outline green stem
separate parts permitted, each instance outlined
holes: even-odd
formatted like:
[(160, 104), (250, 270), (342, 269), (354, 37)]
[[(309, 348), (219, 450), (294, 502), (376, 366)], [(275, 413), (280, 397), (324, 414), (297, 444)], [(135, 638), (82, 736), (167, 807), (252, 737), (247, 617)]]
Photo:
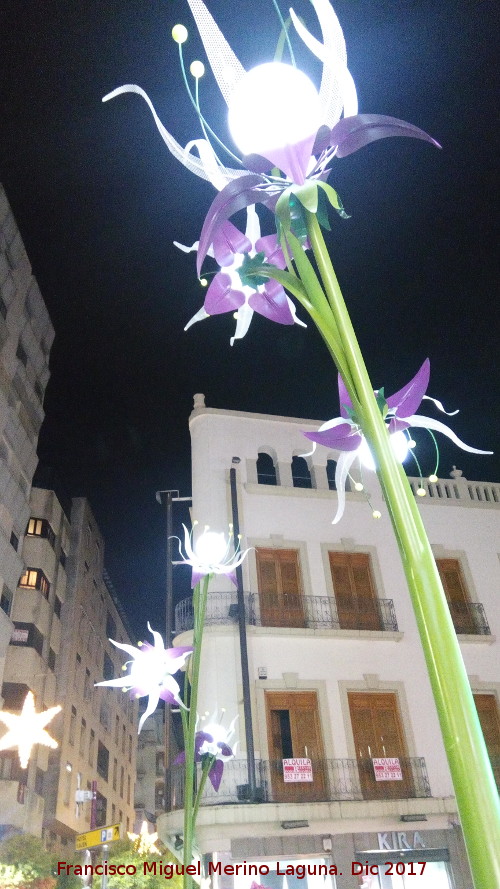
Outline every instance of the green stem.
[(341, 333), (343, 354), (348, 366), (353, 387), (345, 380), (349, 392), (360, 404), (359, 416), (362, 429), (374, 456), (378, 474), (400, 550), (429, 674), (452, 778), (475, 889), (500, 889), (500, 810), (499, 797), (461, 653), (436, 564), (408, 479), (393, 453), (385, 423), (381, 415), (365, 365), (323, 237), (318, 221), (314, 214), (305, 212), (309, 239), (331, 309), (335, 328)]
[(187, 685), (185, 698), (188, 694), (189, 710), (184, 738), (185, 750), (184, 824), (183, 851), (184, 875), (183, 880), (184, 889), (192, 889), (192, 876), (186, 873), (186, 867), (192, 863), (192, 854), (194, 837), (195, 819), (193, 800), (194, 796), (195, 764), (195, 740), (197, 716), (197, 703), (203, 630), (210, 575), (204, 577), (201, 592), (199, 583), (195, 588), (193, 595), (194, 624), (193, 633), (193, 649), (187, 674)]

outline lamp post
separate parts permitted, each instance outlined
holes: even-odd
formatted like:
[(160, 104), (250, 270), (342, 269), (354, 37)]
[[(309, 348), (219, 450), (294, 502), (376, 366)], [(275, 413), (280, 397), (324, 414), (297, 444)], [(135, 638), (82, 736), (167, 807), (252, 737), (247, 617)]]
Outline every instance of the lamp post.
[[(166, 523), (166, 576), (165, 589), (166, 593), (165, 612), (165, 636), (167, 647), (171, 644), (174, 627), (173, 617), (174, 613), (173, 584), (173, 502), (192, 502), (192, 497), (179, 497), (179, 490), (164, 490), (156, 492), (156, 500), (164, 507)], [(165, 722), (164, 731), (165, 757), (165, 798), (164, 805), (167, 812), (171, 810), (172, 800), (171, 773), (172, 747), (172, 725), (171, 706), (169, 702), (165, 702), (164, 715)]]
[[(221, 92), (229, 108), (229, 122), (234, 141), (243, 154), (242, 162), (229, 150), (230, 158), (244, 168), (225, 167), (212, 145), (226, 147), (208, 126), (200, 108), (198, 82), (204, 66), (193, 62), (194, 93), (187, 82), (181, 49), (188, 33), (182, 25), (174, 28), (184, 79), (204, 137), (196, 141), (200, 157), (183, 150), (159, 120), (148, 96), (137, 85), (120, 87), (104, 99), (134, 91), (148, 102), (162, 137), (172, 154), (195, 174), (210, 181), (219, 192), (208, 212), (198, 243), (189, 249), (198, 249), (197, 271), (199, 275), (206, 255), (214, 256), (220, 268), (208, 288), (203, 306), (186, 326), (214, 314), (236, 310), (236, 340), (246, 334), (254, 311), (281, 325), (297, 322), (293, 299), (304, 308), (318, 329), (340, 375), (346, 396), (341, 418), (328, 424), (346, 432), (339, 447), (343, 454), (366, 443), (372, 455), (399, 548), (432, 687), (476, 889), (500, 888), (500, 808), (499, 799), (468, 679), (436, 564), (411, 488), (391, 445), (390, 433), (412, 425), (424, 425), (409, 407), (413, 397), (409, 388), (405, 393), (406, 409), (385, 399), (384, 393), (373, 389), (322, 234), (330, 207), (346, 217), (338, 194), (326, 182), (331, 164), (375, 140), (389, 136), (413, 137), (437, 145), (434, 139), (415, 126), (391, 117), (357, 113), (356, 92), (348, 69), (342, 30), (328, 0), (312, 0), (322, 32), (322, 42), (312, 35), (291, 9), (291, 20), (299, 38), (324, 65), (319, 93), (296, 68), (287, 28), (283, 29), (290, 51), (291, 66), (278, 63), (245, 72), (202, 0), (188, 0)], [(257, 204), (274, 213), (276, 228), (275, 238), (261, 238), (255, 210)], [(240, 233), (228, 219), (246, 207), (247, 231)], [(433, 420), (434, 427), (449, 435), (447, 428)]]

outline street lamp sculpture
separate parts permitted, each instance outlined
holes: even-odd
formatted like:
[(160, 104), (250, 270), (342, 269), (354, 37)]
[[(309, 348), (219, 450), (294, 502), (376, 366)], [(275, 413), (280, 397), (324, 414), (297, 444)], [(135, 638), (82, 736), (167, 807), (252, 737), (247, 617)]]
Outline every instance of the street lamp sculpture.
[[(276, 62), (245, 71), (202, 0), (188, 0), (215, 78), (229, 111), (229, 129), (242, 157), (236, 156), (211, 129), (200, 107), (199, 82), (205, 67), (199, 60), (192, 63), (193, 89), (187, 81), (182, 47), (188, 35), (183, 24), (173, 29), (187, 91), (197, 114), (202, 135), (183, 148), (162, 124), (148, 95), (137, 85), (125, 85), (105, 96), (104, 101), (126, 92), (136, 92), (148, 103), (161, 136), (172, 154), (192, 172), (212, 183), (218, 192), (207, 214), (197, 245), (197, 262), (198, 277), (207, 254), (214, 257), (220, 268), (207, 291), (204, 305), (188, 324), (225, 311), (236, 314), (235, 340), (246, 334), (254, 311), (280, 324), (292, 324), (297, 320), (293, 300), (305, 309), (321, 333), (342, 381), (341, 414), (347, 428), (343, 448), (336, 438), (343, 477), (346, 465), (346, 439), (354, 451), (364, 442), (375, 465), (401, 554), (434, 695), (476, 889), (500, 886), (500, 811), (498, 795), (461, 654), (433, 554), (407, 477), (393, 450), (390, 433), (406, 428), (424, 393), (419, 385), (401, 399), (406, 408), (373, 389), (323, 237), (322, 228), (329, 228), (328, 213), (330, 206), (342, 217), (347, 216), (337, 192), (326, 182), (333, 163), (376, 140), (391, 136), (418, 138), (440, 148), (433, 138), (415, 126), (393, 117), (357, 113), (356, 91), (348, 68), (343, 33), (329, 0), (311, 0), (319, 22), (323, 40), (314, 37), (291, 9), (290, 16), (296, 34), (323, 65), (319, 91), (297, 67), (288, 29), (274, 0), (291, 63)], [(261, 239), (255, 212), (256, 205), (274, 216), (276, 234)], [(247, 208), (247, 232), (241, 233), (229, 220), (235, 213)], [(229, 167), (217, 154), (221, 149), (232, 159)]]
[[(193, 544), (193, 536), (184, 525), (184, 553), (179, 545), (180, 560), (173, 563), (190, 566), (193, 592), (193, 645), (165, 649), (161, 634), (148, 626), (155, 643), (140, 642), (137, 647), (110, 639), (111, 643), (131, 656), (123, 667), (124, 675), (96, 683), (97, 686), (119, 688), (133, 698), (148, 697), (147, 707), (139, 722), (139, 734), (146, 720), (156, 709), (160, 699), (178, 706), (181, 713), (184, 749), (174, 762), (184, 764), (184, 824), (182, 850), (184, 887), (188, 889), (192, 884), (192, 874), (186, 870), (192, 864), (197, 814), (208, 777), (216, 793), (220, 787), (225, 763), (235, 755), (235, 747), (228, 746), (234, 734), (236, 716), (227, 728), (217, 721), (217, 714), (204, 726), (199, 718), (197, 709), (203, 634), (209, 585), (213, 576), (226, 575), (236, 585), (235, 569), (242, 563), (248, 551), (241, 552), (239, 542), (235, 543), (231, 526), (228, 535), (213, 531), (207, 526)], [(181, 669), (185, 669), (184, 690), (174, 677)], [(200, 780), (196, 780), (196, 764), (201, 763)]]

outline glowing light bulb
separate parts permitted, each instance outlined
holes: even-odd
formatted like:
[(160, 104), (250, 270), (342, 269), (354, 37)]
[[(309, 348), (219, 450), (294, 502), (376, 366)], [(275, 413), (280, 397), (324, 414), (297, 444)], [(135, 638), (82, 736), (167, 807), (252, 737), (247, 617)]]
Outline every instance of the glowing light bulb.
[(182, 44), (186, 41), (188, 36), (188, 32), (185, 26), (181, 24), (176, 24), (172, 30), (172, 37), (177, 44)]
[(411, 438), (412, 439), (408, 439), (407, 444), (408, 448), (411, 449), (415, 448), (416, 446), (416, 442), (415, 440)]
[(381, 512), (378, 510), (374, 510), (372, 513), (372, 517), (375, 519), (380, 519), (381, 517)]
[[(318, 94), (314, 85), (302, 71), (287, 64), (275, 62), (257, 66), (246, 73), (237, 83), (229, 100), (228, 125), (234, 141), (243, 154), (256, 153), (268, 157), (267, 151), (296, 144), (316, 133), (321, 123), (321, 108)], [(270, 100), (270, 96), (277, 96), (277, 101)]]
[(416, 492), (417, 496), (421, 497), (425, 497), (427, 493), (424, 487), (419, 487)]
[(190, 72), (195, 79), (200, 79), (204, 75), (205, 71), (205, 66), (200, 60), (196, 60), (191, 63), (190, 68)]
[(199, 282), (202, 287), (206, 287), (208, 283), (207, 279), (205, 278), (201, 278), (199, 281)]
[(355, 490), (356, 491), (361, 492), (359, 491), (363, 491), (364, 487), (362, 483), (360, 482), (356, 482), (354, 486)]
[(208, 565), (221, 563), (227, 551), (227, 542), (224, 534), (207, 530), (198, 538), (194, 547), (195, 554), (200, 563)]
[[(399, 431), (390, 435), (390, 442), (396, 459), (402, 464), (408, 455), (408, 441), (403, 431)], [(369, 470), (376, 471), (375, 463), (367, 442), (364, 437), (358, 451), (359, 457), (363, 465)]]
[(438, 476), (435, 474), (431, 474), (429, 477), (429, 482), (434, 483), (436, 483), (438, 480)]

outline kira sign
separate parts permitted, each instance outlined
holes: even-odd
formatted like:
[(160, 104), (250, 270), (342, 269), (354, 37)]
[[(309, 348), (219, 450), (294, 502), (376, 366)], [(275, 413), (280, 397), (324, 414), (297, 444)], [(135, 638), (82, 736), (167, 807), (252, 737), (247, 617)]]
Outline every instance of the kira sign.
[(313, 780), (312, 764), (310, 758), (288, 758), (282, 760), (283, 766), (283, 774), (284, 782), (312, 782)]
[(384, 758), (372, 758), (375, 780), (378, 781), (399, 780), (403, 779), (401, 767), (399, 758), (395, 757), (388, 757)]
[(109, 826), (95, 829), (76, 836), (76, 842), (75, 847), (77, 851), (92, 848), (96, 846), (103, 845), (120, 839), (120, 824), (116, 824)]

